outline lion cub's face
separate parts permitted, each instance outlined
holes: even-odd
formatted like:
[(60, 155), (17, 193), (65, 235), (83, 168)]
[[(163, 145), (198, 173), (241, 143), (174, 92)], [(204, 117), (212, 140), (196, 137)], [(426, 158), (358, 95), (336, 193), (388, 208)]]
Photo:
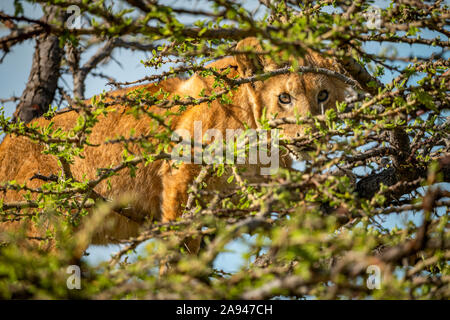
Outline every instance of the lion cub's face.
[[(287, 117), (305, 116), (310, 112), (313, 116), (324, 113), (327, 109), (335, 107), (337, 101), (343, 100), (346, 87), (344, 83), (336, 79), (326, 75), (314, 73), (290, 73), (271, 77), (264, 81), (260, 81), (255, 83), (252, 90), (258, 110), (252, 110), (257, 118), (261, 117), (263, 108), (265, 108), (267, 117), (277, 114), (277, 118)], [(252, 76), (257, 73), (270, 71), (281, 68), (269, 60), (260, 55), (251, 57), (247, 55), (242, 54), (236, 56), (236, 61), (239, 73), (244, 77)], [(303, 57), (298, 60), (300, 66), (313, 66), (338, 71), (338, 70), (331, 60), (325, 58), (314, 52), (310, 51)], [(262, 49), (257, 38), (247, 38), (238, 43), (237, 48), (241, 50), (252, 48), (257, 52)], [(288, 137), (295, 137), (303, 131), (302, 127), (298, 125), (282, 125), (284, 135)]]
[[(261, 83), (256, 94), (262, 106), (266, 107), (267, 117), (276, 114), (278, 118), (285, 117), (306, 116), (309, 112), (313, 115), (318, 115), (324, 113), (327, 109), (336, 107), (336, 102), (343, 99), (343, 90), (342, 85), (336, 84), (336, 80), (332, 79), (324, 75), (311, 73), (302, 75), (296, 74), (289, 74), (273, 77)], [(301, 128), (297, 125), (288, 125), (283, 126), (284, 134), (290, 137), (295, 137)]]

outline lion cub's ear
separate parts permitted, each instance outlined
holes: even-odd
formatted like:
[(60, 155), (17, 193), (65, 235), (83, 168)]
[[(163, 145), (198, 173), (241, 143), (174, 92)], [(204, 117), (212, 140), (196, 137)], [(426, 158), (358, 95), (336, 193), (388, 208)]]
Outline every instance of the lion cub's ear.
[[(238, 71), (242, 77), (248, 77), (253, 75), (259, 73), (263, 72), (267, 65), (267, 61), (263, 55), (254, 54), (248, 53), (250, 54), (238, 54), (234, 57), (238, 66)], [(237, 51), (242, 51), (263, 52), (260, 42), (257, 38), (253, 37), (249, 37), (242, 40), (237, 43), (236, 48)]]

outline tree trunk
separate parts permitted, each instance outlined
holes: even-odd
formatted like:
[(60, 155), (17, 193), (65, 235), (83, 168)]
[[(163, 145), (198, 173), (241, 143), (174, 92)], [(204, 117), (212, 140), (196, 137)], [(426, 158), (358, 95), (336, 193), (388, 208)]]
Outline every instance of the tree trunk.
[[(48, 111), (49, 107), (53, 100), (57, 86), (58, 80), (60, 76), (60, 65), (64, 51), (59, 44), (59, 38), (55, 35), (44, 34), (36, 39), (36, 48), (33, 57), (32, 67), (30, 73), (26, 87), (23, 92), (19, 103), (14, 114), (13, 120), (20, 119), (27, 123), (33, 119), (41, 116)], [(44, 20), (49, 23), (55, 20), (64, 24), (68, 14), (55, 7), (50, 7), (44, 14)]]

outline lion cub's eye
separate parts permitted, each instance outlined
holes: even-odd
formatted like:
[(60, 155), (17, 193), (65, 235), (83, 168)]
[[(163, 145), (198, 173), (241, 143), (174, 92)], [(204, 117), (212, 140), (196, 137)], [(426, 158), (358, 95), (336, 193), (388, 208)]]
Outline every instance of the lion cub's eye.
[(290, 104), (291, 102), (291, 96), (287, 93), (281, 93), (278, 97), (279, 102), (282, 104)]
[(323, 103), (324, 102), (328, 99), (329, 95), (328, 91), (326, 90), (321, 90), (318, 95), (317, 98), (319, 103)]

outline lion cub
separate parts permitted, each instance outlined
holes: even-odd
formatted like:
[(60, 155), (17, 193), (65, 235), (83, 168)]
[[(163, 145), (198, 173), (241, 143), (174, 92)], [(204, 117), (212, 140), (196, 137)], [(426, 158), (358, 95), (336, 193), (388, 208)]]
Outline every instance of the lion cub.
[[(276, 114), (280, 117), (291, 117), (308, 113), (319, 114), (326, 108), (333, 108), (338, 100), (343, 100), (345, 85), (334, 78), (315, 73), (289, 73), (271, 77), (265, 80), (243, 84), (233, 93), (231, 103), (221, 104), (218, 100), (189, 107), (180, 117), (175, 117), (171, 123), (173, 130), (183, 129), (194, 136), (194, 124), (200, 124), (203, 133), (213, 128), (225, 135), (226, 129), (243, 129), (247, 127), (257, 129), (260, 125), (258, 121), (261, 117), (265, 107), (267, 115)], [(125, 169), (111, 179), (111, 189), (104, 180), (96, 186), (95, 192), (105, 198), (114, 199), (126, 194), (131, 196), (132, 201), (130, 205), (134, 216), (162, 221), (171, 221), (180, 216), (188, 198), (188, 189), (201, 170), (201, 165), (193, 163), (183, 163), (177, 167), (172, 166), (172, 161), (158, 160), (146, 166), (140, 163), (134, 178)], [(79, 181), (87, 178), (93, 181), (97, 176), (96, 169), (109, 167), (121, 163), (123, 147), (121, 144), (105, 144), (105, 139), (119, 136), (130, 137), (130, 130), (134, 129), (136, 135), (145, 134), (149, 131), (149, 119), (145, 117), (136, 118), (119, 107), (106, 116), (100, 116), (99, 121), (93, 128), (90, 140), (93, 146), (86, 147), (82, 157), (78, 157), (70, 167), (73, 177)], [(38, 188), (43, 182), (38, 179), (30, 179), (37, 173), (47, 176), (56, 175), (61, 170), (54, 156), (42, 154), (43, 146), (22, 137), (7, 135), (0, 146), (0, 183), (15, 179), (19, 183), (26, 183), (29, 188)], [(209, 94), (221, 89), (213, 88), (214, 77), (204, 77), (197, 74), (186, 80), (175, 78), (158, 83), (116, 91), (112, 95), (122, 95), (131, 90), (138, 88), (144, 88), (154, 94), (161, 89), (174, 95), (198, 98), (200, 93)], [(212, 63), (207, 67), (214, 67), (219, 70), (230, 68), (229, 77), (249, 77), (259, 73), (279, 68), (272, 60), (266, 59), (261, 55), (251, 56), (239, 53), (236, 57), (228, 57)], [(112, 211), (103, 226), (96, 231), (91, 242), (95, 244), (104, 244), (109, 242), (108, 238), (123, 239), (138, 235), (140, 223)], [(330, 60), (310, 51), (299, 61), (300, 65), (321, 67), (337, 71), (336, 65)], [(67, 130), (75, 126), (78, 115), (75, 110), (55, 116), (52, 120), (55, 126)], [(263, 51), (257, 38), (248, 38), (239, 42), (235, 49)], [(3, 203), (23, 201), (23, 192), (9, 191), (0, 194)], [(220, 190), (233, 187), (226, 183), (227, 178), (206, 180), (208, 187)], [(294, 138), (300, 130), (299, 125), (286, 125), (282, 127), (284, 135)], [(247, 172), (247, 178), (258, 178), (260, 164), (254, 164)], [(281, 160), (281, 166), (288, 167), (292, 164), (290, 158), (286, 157)], [(49, 121), (41, 118), (34, 121), (41, 126), (48, 125)], [(7, 222), (9, 230), (17, 227), (18, 222)], [(166, 110), (152, 106), (150, 111), (162, 113)], [(43, 231), (33, 229), (34, 235), (41, 235)], [(5, 227), (5, 223), (0, 223), (0, 230)]]

